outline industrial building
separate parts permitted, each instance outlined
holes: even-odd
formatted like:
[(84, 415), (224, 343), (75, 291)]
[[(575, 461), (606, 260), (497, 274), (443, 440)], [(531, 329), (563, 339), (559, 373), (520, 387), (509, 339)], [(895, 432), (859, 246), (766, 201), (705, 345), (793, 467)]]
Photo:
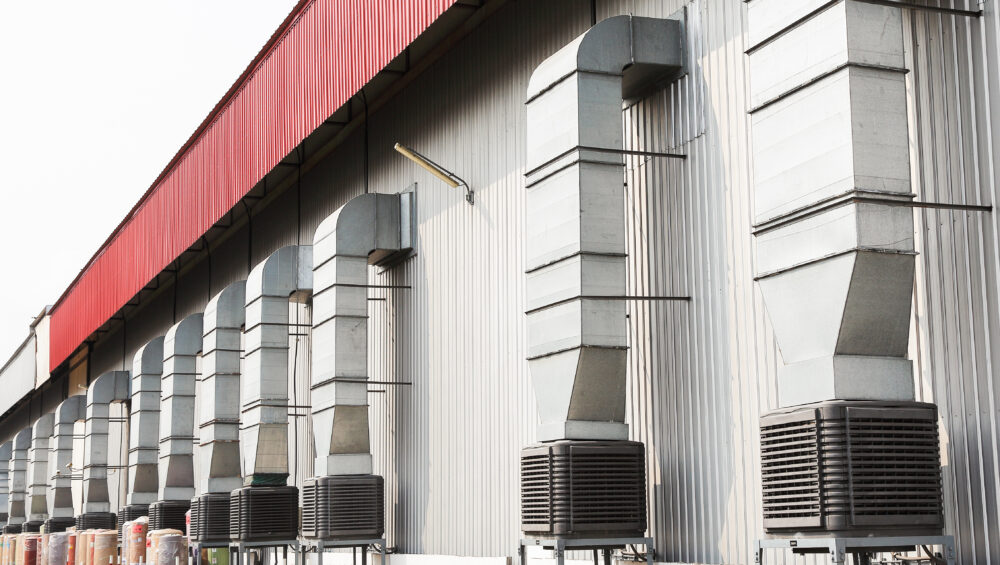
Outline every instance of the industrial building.
[[(956, 563), (1000, 564), (1000, 379), (1000, 223), (993, 208), (999, 180), (1000, 13), (994, 0), (303, 0), (69, 286), (31, 325), (27, 339), (0, 371), (0, 511), (10, 532), (33, 527), (109, 527), (140, 515), (173, 525), (191, 508), (194, 540), (382, 539), (394, 563), (517, 563), (523, 538), (568, 543), (565, 558), (592, 559), (574, 540), (647, 540), (648, 544), (604, 543), (619, 558), (671, 563), (752, 564), (760, 539), (955, 537), (937, 550)], [(561, 547), (525, 549), (528, 560), (559, 559)], [(767, 550), (768, 562), (792, 562), (791, 552)]]

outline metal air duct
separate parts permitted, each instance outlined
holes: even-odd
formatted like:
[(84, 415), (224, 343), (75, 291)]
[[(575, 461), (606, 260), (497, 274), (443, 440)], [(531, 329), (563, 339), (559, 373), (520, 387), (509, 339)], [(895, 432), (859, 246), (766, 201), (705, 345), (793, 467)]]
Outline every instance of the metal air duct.
[[(675, 77), (683, 67), (683, 23), (673, 20), (618, 16), (600, 22), (540, 64), (530, 78), (527, 93), (527, 306), (528, 358), (539, 414), (538, 438), (544, 442), (560, 441), (559, 452), (572, 453), (576, 441), (589, 454), (606, 448), (610, 454), (629, 445), (625, 413), (626, 385), (626, 256), (623, 183), (622, 101), (652, 84)], [(620, 472), (633, 477), (634, 485), (604, 502), (605, 514), (588, 523), (568, 523), (546, 530), (523, 522), (524, 531), (549, 536), (634, 534), (645, 532), (645, 479), (634, 473), (634, 458), (608, 458), (608, 464), (590, 468), (595, 477), (549, 477), (570, 487), (569, 498), (581, 496), (589, 484), (603, 484), (606, 475)], [(549, 504), (534, 519), (555, 524), (557, 508)], [(622, 514), (616, 506), (633, 505), (638, 498), (642, 500), (641, 522), (635, 521), (635, 508)], [(522, 485), (522, 506), (532, 505), (537, 493)], [(538, 449), (530, 446), (522, 454), (522, 468), (538, 455)]]
[(194, 494), (194, 474), (193, 463), (195, 407), (198, 355), (202, 349), (203, 315), (199, 312), (183, 319), (168, 330), (163, 340), (163, 372), (161, 382), (159, 436), (158, 500), (150, 505), (150, 529), (172, 528), (186, 531), (185, 514), (190, 507), (190, 502)]
[(116, 516), (111, 510), (107, 477), (109, 446), (110, 406), (112, 402), (123, 402), (129, 399), (130, 371), (112, 371), (102, 375), (92, 382), (88, 388), (87, 399), (85, 433), (87, 446), (84, 454), (83, 485), (84, 496), (83, 513), (77, 517), (76, 525), (78, 529), (99, 528), (114, 529), (116, 525)]
[(122, 509), (122, 514), (133, 519), (148, 514), (149, 507), (158, 497), (159, 436), (161, 383), (163, 371), (163, 351), (164, 337), (160, 336), (153, 339), (140, 348), (133, 357), (132, 396), (130, 411), (129, 470), (129, 482), (126, 507)]
[(32, 426), (32, 434), (27, 477), (28, 488), (27, 489), (26, 506), (27, 522), (40, 526), (48, 519), (47, 493), (49, 489), (48, 476), (49, 443), (54, 431), (55, 413), (48, 413), (39, 417)]
[(245, 318), (245, 295), (246, 281), (239, 281), (228, 286), (208, 303), (204, 312), (201, 399), (201, 408), (199, 416), (199, 457), (201, 469), (198, 474), (197, 497), (191, 502), (191, 539), (201, 542), (229, 540), (230, 492), (241, 487), (239, 443), (241, 336)]
[[(298, 501), (298, 488), (286, 485), (289, 470), (288, 459), (288, 388), (289, 302), (293, 297), (298, 300), (312, 290), (312, 246), (288, 246), (277, 250), (253, 269), (247, 280), (245, 290), (244, 373), (241, 378), (241, 421), (239, 435), (239, 446), (244, 487), (231, 493), (230, 519), (232, 539), (248, 539), (256, 536), (274, 539), (295, 539), (298, 533), (297, 511)], [(261, 512), (255, 519), (254, 508), (274, 508), (279, 517), (268, 511)]]
[(12, 451), (13, 442), (9, 440), (0, 445), (0, 526), (6, 526), (8, 519), (8, 490), (9, 484), (8, 469), (10, 462)]
[(63, 531), (66, 527), (75, 525), (75, 511), (72, 492), (72, 469), (75, 423), (86, 420), (86, 395), (74, 395), (63, 401), (56, 409), (54, 413), (53, 431), (48, 462), (48, 474), (51, 491), (47, 499), (49, 519), (46, 523), (47, 531)]
[(10, 461), (8, 486), (9, 514), (7, 525), (20, 527), (26, 520), (26, 512), (25, 502), (26, 496), (28, 451), (30, 447), (32, 430), (28, 426), (14, 435)]
[(903, 22), (901, 8), (848, 0), (790, 10), (785, 0), (753, 0), (748, 6), (755, 231), (758, 280), (781, 356), (777, 382), (779, 411), (760, 418), (766, 531), (777, 534), (845, 532), (854, 535), (923, 530), (940, 531), (940, 464), (938, 459), (936, 417), (932, 407), (915, 401), (912, 364), (907, 358), (915, 258), (910, 169)]
[(413, 193), (385, 194), (369, 193), (354, 198), (322, 222), (314, 235), (314, 271), (311, 412), (316, 453), (315, 475), (304, 487), (303, 523), (306, 536), (317, 538), (379, 538), (384, 530), (383, 479), (373, 475), (369, 439), (367, 342), (368, 294), (368, 265), (386, 260), (398, 252), (412, 247)]

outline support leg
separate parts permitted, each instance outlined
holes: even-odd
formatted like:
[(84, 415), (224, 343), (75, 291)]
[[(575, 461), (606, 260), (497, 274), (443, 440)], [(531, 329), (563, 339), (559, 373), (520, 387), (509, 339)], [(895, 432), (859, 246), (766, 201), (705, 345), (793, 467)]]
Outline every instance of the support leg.
[(593, 561), (594, 565), (599, 565), (598, 554), (599, 554), (599, 550), (597, 549), (593, 549)]
[(605, 549), (604, 552), (604, 565), (611, 565), (612, 550), (610, 549)]
[(526, 550), (524, 544), (519, 540), (518, 552), (519, 560), (520, 565), (526, 565)]
[(367, 552), (368, 546), (366, 545), (362, 545), (361, 548), (361, 553), (362, 565), (367, 565)]

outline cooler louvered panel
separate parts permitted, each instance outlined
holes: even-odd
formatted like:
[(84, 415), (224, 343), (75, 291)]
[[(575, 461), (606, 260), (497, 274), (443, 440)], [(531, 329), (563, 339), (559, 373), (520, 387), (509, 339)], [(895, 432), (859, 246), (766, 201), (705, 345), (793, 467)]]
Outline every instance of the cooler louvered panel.
[(371, 475), (337, 476), (318, 477), (307, 480), (303, 488), (303, 534), (308, 537), (319, 539), (349, 539), (380, 538), (384, 533), (384, 481), (381, 476)]
[(298, 488), (289, 486), (251, 486), (232, 491), (230, 498), (229, 531), (230, 539), (244, 541), (279, 540), (295, 540), (298, 535)]

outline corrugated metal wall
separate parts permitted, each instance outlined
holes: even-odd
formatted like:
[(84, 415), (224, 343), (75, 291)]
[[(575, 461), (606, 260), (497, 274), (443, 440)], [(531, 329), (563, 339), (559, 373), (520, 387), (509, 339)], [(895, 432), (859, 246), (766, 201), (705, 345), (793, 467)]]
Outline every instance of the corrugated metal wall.
[[(372, 442), (376, 468), (387, 480), (388, 539), (403, 553), (513, 556), (519, 531), (518, 451), (534, 439), (534, 400), (524, 356), (523, 218), (524, 90), (534, 66), (591, 25), (589, 4), (575, 0), (511, 1), (371, 118), (371, 191), (397, 192), (417, 181), (418, 238), (415, 257), (383, 272), (372, 271), (372, 282), (411, 287), (370, 291), (370, 363), (372, 380), (408, 382), (413, 385), (371, 387)], [(777, 404), (773, 377), (778, 357), (766, 314), (754, 281), (745, 44), (745, 5), (740, 0), (598, 0), (597, 19), (621, 13), (667, 16), (687, 5), (691, 66), (688, 77), (623, 112), (627, 142), (634, 148), (685, 152), (687, 160), (631, 158), (625, 176), (630, 259), (629, 294), (682, 298), (630, 303), (629, 418), (634, 436), (648, 445), (651, 530), (663, 561), (747, 564), (750, 544), (760, 533), (757, 417)], [(993, 213), (919, 210), (918, 276), (911, 350), (920, 376), (921, 397), (941, 406), (949, 531), (959, 536), (962, 563), (996, 563), (1000, 548), (996, 372), (991, 362), (999, 352), (997, 218)], [(998, 150), (992, 141), (999, 122), (990, 117), (1000, 85), (997, 15), (991, 6), (982, 22), (912, 11), (906, 14), (915, 189), (921, 200), (991, 204), (996, 193)], [(292, 189), (254, 216), (254, 262), (282, 245), (309, 242), (318, 223), (364, 188), (359, 131), (302, 179), (301, 191)], [(391, 150), (396, 141), (412, 146), (467, 179), (477, 192), (475, 206)], [(246, 239), (241, 235), (217, 253), (240, 258), (225, 269), (213, 269), (214, 292), (242, 276)], [(178, 318), (207, 302), (203, 269), (183, 276)], [(299, 481), (311, 474), (312, 439), (300, 416), (293, 476)], [(308, 336), (298, 336), (296, 403), (305, 404), (308, 396)], [(170, 303), (162, 299), (134, 315), (161, 320), (170, 313)], [(155, 324), (129, 321), (128, 350), (135, 348), (133, 332), (153, 337)], [(121, 336), (107, 336), (107, 366)]]
[(51, 367), (57, 367), (84, 340), (236, 204), (272, 168), (433, 22), (454, 0), (389, 1), (317, 0), (307, 3), (277, 43), (230, 99), (224, 100), (189, 143), (168, 166), (139, 205), (56, 304), (52, 313)]

